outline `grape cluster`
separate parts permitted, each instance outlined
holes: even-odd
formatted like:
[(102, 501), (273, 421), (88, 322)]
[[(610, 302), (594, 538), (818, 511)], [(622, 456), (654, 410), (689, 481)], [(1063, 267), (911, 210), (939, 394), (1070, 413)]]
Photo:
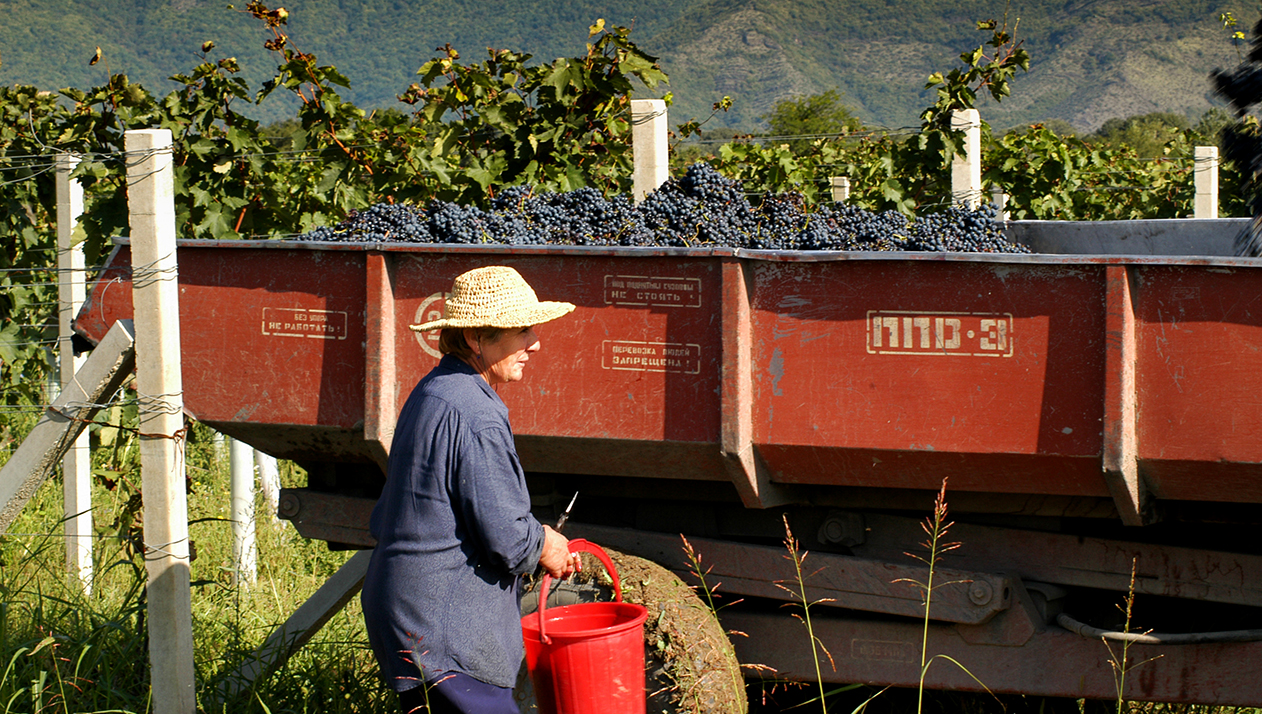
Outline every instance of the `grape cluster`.
[(316, 228), (304, 236), (304, 240), (321, 241), (362, 241), (433, 242), (425, 214), (406, 204), (395, 204), (379, 203), (361, 211), (352, 211), (346, 220), (333, 227), (324, 226)]
[(797, 249), (802, 250), (891, 251), (909, 250), (906, 239), (909, 232), (909, 219), (896, 211), (872, 212), (847, 204), (834, 207), (825, 207), (813, 214), (798, 239)]
[(449, 243), (462, 244), (645, 246), (703, 247), (719, 246), (776, 250), (1030, 252), (1026, 247), (1007, 241), (993, 205), (973, 210), (957, 206), (912, 220), (895, 211), (872, 212), (847, 204), (824, 206), (808, 212), (800, 193), (763, 195), (753, 206), (737, 181), (724, 177), (703, 161), (690, 166), (682, 177), (669, 180), (635, 206), (627, 196), (606, 197), (590, 187), (562, 193), (535, 190), (529, 186), (506, 187), (491, 199), (489, 210), (434, 200), (423, 208), (402, 204), (378, 204), (352, 214), (337, 226), (317, 228), (302, 236), (301, 240), (322, 241)]
[(1004, 236), (995, 205), (987, 204), (974, 211), (955, 205), (941, 212), (917, 218), (911, 227), (908, 239), (910, 250), (957, 252), (986, 252), (990, 253), (1011, 252), (1012, 243)]

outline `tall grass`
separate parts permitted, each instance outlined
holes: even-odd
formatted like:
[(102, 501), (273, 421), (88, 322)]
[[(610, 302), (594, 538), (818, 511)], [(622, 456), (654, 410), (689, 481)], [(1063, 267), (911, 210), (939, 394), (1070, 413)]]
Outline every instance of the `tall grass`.
[(945, 654), (930, 655), (928, 647), (932, 599), (935, 589), (958, 583), (959, 581), (934, 583), (938, 567), (944, 555), (961, 547), (962, 543), (947, 540), (952, 523), (948, 518), (948, 506), (946, 498), (947, 479), (943, 478), (940, 490), (935, 498), (931, 514), (922, 521), (921, 526), (927, 538), (921, 543), (924, 553), (907, 552), (908, 556), (923, 563), (926, 567), (924, 581), (905, 578), (894, 581), (907, 583), (921, 591), (923, 606), (920, 655), (920, 669), (918, 679), (916, 713), (922, 712), (924, 708), (925, 682), (930, 667), (939, 657), (956, 665), (988, 693), (990, 689), (960, 662)]
[[(135, 442), (124, 433), (94, 451), (95, 576), (90, 596), (65, 571), (60, 478), (47, 481), (0, 541), (0, 712), (145, 712), (151, 710), (143, 562), (136, 539), (141, 518)], [(303, 540), (285, 523), (272, 523), (263, 504), (258, 504), (258, 582), (252, 587), (233, 585), (228, 458), (216, 455), (209, 430), (194, 424), (185, 446), (188, 469), (190, 536), (196, 555), (191, 564), (194, 642), (199, 712), (395, 712), (397, 701), (380, 682), (367, 642), (357, 598), (330, 620), (318, 635), (283, 666), (231, 701), (216, 697), (217, 684), (248, 659), (255, 648), (349, 558), (350, 553), (330, 552), (323, 543)], [(303, 485), (306, 479), (298, 468), (282, 463), (282, 482), (287, 486)]]
[[(1116, 713), (1121, 714), (1127, 710), (1127, 703), (1124, 697), (1127, 675), (1134, 668), (1164, 656), (1160, 654), (1137, 663), (1131, 661), (1130, 654), (1131, 641), (1127, 639), (1121, 641), (1119, 651), (1114, 650), (1108, 639), (1100, 638), (1109, 653), (1108, 661), (1113, 670), (1116, 693)], [(1123, 633), (1131, 633), (1133, 624), (1132, 618), (1135, 599), (1135, 592), (1138, 557), (1132, 558), (1130, 578), (1126, 596), (1118, 607), (1124, 618)]]
[(809, 599), (806, 590), (806, 581), (815, 573), (805, 573), (804, 569), (808, 553), (801, 549), (789, 526), (787, 515), (782, 514), (786, 534), (784, 542), (787, 553), (785, 557), (792, 563), (794, 570), (794, 579), (786, 581), (777, 581), (776, 586), (788, 594), (793, 605), (798, 611), (790, 614), (804, 625), (810, 646), (819, 693), (818, 700), (822, 711), (827, 712), (827, 699), (821, 665), (821, 652), (826, 656), (834, 672), (836, 668), (834, 660), (823, 641), (815, 634), (811, 618), (811, 608), (835, 600), (830, 598)]

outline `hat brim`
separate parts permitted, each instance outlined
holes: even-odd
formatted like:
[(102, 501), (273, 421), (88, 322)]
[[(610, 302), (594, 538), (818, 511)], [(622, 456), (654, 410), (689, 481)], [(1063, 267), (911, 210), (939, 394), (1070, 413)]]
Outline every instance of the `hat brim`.
[(457, 329), (487, 327), (505, 329), (533, 326), (551, 321), (570, 313), (575, 309), (575, 305), (567, 302), (541, 301), (531, 307), (496, 316), (488, 319), (446, 318), (409, 326), (412, 331), (423, 332), (451, 328)]

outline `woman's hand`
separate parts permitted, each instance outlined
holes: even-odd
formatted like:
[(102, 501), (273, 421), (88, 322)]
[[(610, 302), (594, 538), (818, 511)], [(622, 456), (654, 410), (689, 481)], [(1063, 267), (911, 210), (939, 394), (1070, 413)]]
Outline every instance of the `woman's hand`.
[(581, 562), (577, 553), (570, 553), (568, 549), (568, 539), (548, 525), (544, 525), (545, 537), (543, 548), (540, 558), (540, 565), (554, 578), (562, 578), (578, 570)]

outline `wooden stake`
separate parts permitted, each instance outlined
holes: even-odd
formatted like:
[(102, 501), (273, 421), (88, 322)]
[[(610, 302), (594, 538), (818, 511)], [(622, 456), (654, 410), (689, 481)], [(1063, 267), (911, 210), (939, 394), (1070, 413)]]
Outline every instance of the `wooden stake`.
[(192, 638), (187, 505), (183, 451), (184, 429), (178, 303), (178, 282), (171, 140), (169, 129), (127, 131), (125, 135), (129, 218), (133, 264), (133, 298), (136, 335), (137, 382), (144, 511), (144, 534), (148, 580), (148, 623), (153, 710), (155, 714), (194, 714), (196, 705)]
[(263, 644), (232, 673), (223, 680), (216, 692), (225, 699), (232, 698), (247, 690), (257, 681), (285, 663), (291, 656), (316, 634), (329, 619), (343, 608), (361, 590), (372, 550), (361, 550), (340, 567), (287, 621), (271, 634)]
[(38, 421), (0, 470), (0, 532), (6, 530), (40, 486), (52, 472), (90, 420), (97, 414), (99, 404), (111, 397), (131, 374), (134, 366), (134, 339), (130, 321), (115, 323), (91, 354), (70, 384)]

